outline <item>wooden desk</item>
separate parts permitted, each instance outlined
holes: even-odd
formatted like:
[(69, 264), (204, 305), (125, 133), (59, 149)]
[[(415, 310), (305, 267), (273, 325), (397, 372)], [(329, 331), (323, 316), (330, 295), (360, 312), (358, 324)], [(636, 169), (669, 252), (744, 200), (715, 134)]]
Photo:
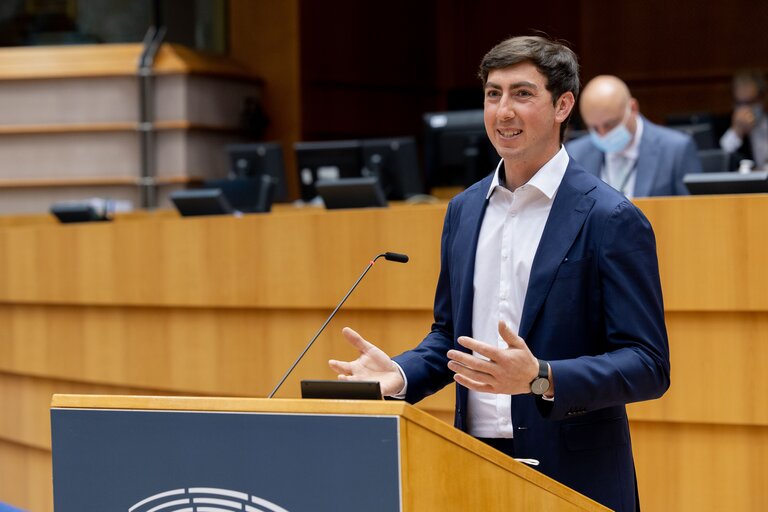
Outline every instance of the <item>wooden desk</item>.
[[(184, 219), (171, 215), (135, 216), (104, 224), (0, 223), (0, 400), (6, 412), (0, 416), (0, 498), (36, 510), (51, 510), (48, 408), (52, 393), (167, 394), (265, 396), (368, 262), (376, 254), (387, 251), (406, 252), (412, 259), (407, 265), (379, 261), (277, 396), (297, 397), (301, 378), (333, 378), (326, 359), (354, 357), (339, 333), (344, 324), (352, 326), (393, 354), (413, 346), (428, 331), (439, 262), (439, 242), (445, 205), (399, 206), (383, 210), (337, 211), (278, 209), (270, 215)], [(768, 364), (768, 241), (768, 196), (722, 197), (638, 199), (656, 230), (672, 357), (672, 388), (661, 400), (630, 406), (633, 439), (644, 510), (768, 509), (768, 491), (763, 489), (768, 448)], [(447, 388), (419, 406), (446, 421), (452, 418), (453, 390)]]

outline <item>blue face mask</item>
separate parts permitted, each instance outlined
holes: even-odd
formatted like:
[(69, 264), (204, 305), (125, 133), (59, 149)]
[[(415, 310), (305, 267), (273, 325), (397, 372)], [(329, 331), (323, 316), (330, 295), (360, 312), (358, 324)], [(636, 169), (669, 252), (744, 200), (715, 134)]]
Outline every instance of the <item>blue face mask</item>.
[(631, 140), (632, 136), (626, 126), (623, 119), (621, 123), (602, 136), (592, 129), (588, 130), (592, 143), (601, 151), (607, 153), (614, 153), (625, 149)]

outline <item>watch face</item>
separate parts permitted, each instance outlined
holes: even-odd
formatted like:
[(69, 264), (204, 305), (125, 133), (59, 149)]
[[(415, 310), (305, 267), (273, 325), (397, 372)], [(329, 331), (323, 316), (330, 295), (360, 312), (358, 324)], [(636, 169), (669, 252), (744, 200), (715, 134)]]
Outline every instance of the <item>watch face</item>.
[(535, 379), (531, 385), (531, 390), (533, 394), (539, 395), (543, 395), (549, 388), (549, 382), (547, 378), (538, 377), (540, 378)]

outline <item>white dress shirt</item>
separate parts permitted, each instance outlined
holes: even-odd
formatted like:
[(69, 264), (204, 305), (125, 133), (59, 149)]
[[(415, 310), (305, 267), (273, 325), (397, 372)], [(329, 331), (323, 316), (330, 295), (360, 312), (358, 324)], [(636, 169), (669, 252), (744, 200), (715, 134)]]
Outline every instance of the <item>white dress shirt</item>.
[[(568, 153), (561, 147), (560, 151), (525, 184), (511, 192), (500, 183), (499, 174), (504, 171), (500, 163), (487, 195), (489, 201), (480, 230), (475, 263), (472, 338), (504, 348), (508, 347), (498, 334), (498, 321), (503, 320), (514, 332), (518, 332), (534, 257), (554, 200), (569, 161)], [(514, 436), (511, 418), (511, 396), (470, 391), (468, 395), (468, 432), (475, 437), (497, 438)]]
[[(570, 159), (562, 145), (560, 150), (525, 184), (512, 191), (505, 188), (500, 180), (500, 172), (503, 172), (502, 161), (498, 164), (494, 178), (486, 196), (489, 201), (479, 235), (473, 280), (474, 293), (472, 330), (474, 339), (506, 348), (507, 344), (501, 338), (498, 332), (498, 321), (503, 320), (514, 332), (518, 332), (533, 261), (557, 191)], [(513, 428), (511, 420), (511, 395), (476, 392), (468, 390), (468, 433), (476, 437), (493, 438), (513, 438)], [(405, 398), (408, 384), (407, 377), (400, 366), (395, 363), (404, 380), (404, 388), (393, 397)]]
[[(764, 168), (768, 167), (768, 114), (764, 114), (761, 119), (749, 133), (751, 147), (756, 168)], [(737, 135), (733, 129), (729, 128), (721, 138), (720, 143), (721, 149), (729, 153), (733, 153), (741, 147), (743, 143), (743, 139)]]
[(635, 187), (636, 179), (636, 166), (639, 153), (639, 146), (643, 131), (643, 121), (641, 115), (636, 115), (636, 132), (631, 142), (626, 148), (621, 151), (612, 153), (606, 153), (601, 173), (601, 179), (623, 194), (628, 198), (632, 198)]

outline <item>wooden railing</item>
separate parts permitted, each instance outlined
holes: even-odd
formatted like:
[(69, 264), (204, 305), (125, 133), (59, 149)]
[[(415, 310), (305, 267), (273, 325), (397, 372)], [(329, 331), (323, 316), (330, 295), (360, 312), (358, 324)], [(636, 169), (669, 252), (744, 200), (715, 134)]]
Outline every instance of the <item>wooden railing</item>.
[[(162, 394), (265, 396), (372, 256), (384, 251), (405, 252), (412, 258), (408, 265), (377, 264), (280, 392), (280, 397), (297, 397), (302, 378), (334, 378), (325, 361), (354, 356), (339, 332), (348, 324), (392, 354), (412, 347), (428, 331), (439, 260), (439, 242), (445, 203), (384, 209), (328, 212), (316, 209), (277, 208), (272, 214), (184, 219), (171, 212), (120, 217), (109, 223), (58, 226), (45, 217), (0, 222), (0, 404), (0, 498), (36, 510), (50, 510), (50, 470), (48, 409), (51, 393)], [(640, 492), (644, 510), (758, 510), (768, 508), (768, 494), (761, 481), (768, 446), (768, 340), (768, 238), (768, 195), (642, 199), (636, 201), (651, 221), (656, 232), (672, 361), (672, 387), (662, 399), (629, 406)], [(418, 406), (450, 423), (452, 417), (453, 391), (449, 387)]]

